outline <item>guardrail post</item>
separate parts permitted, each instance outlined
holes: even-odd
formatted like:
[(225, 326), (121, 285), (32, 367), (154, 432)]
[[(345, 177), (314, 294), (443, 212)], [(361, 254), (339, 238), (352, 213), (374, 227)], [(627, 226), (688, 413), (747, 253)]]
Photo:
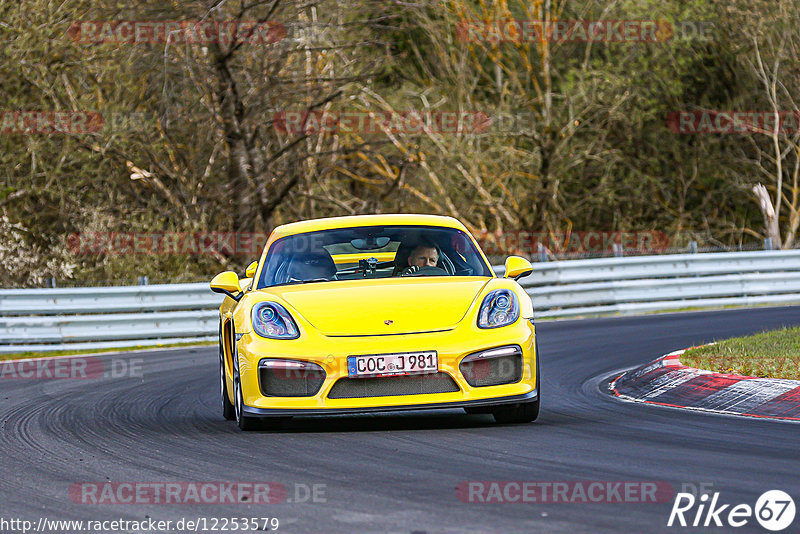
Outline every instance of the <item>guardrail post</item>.
[(49, 277), (45, 279), (45, 287), (48, 288), (56, 288), (56, 281), (55, 277)]
[(769, 250), (767, 251), (773, 250), (773, 246), (772, 239), (771, 237), (768, 237), (764, 239), (764, 250)]
[(138, 285), (143, 286), (145, 286), (149, 284), (148, 276), (139, 276), (138, 279)]
[(612, 245), (613, 253), (615, 257), (623, 257), (623, 247), (621, 243), (613, 243)]
[(689, 253), (693, 254), (697, 254), (698, 252), (698, 245), (696, 241), (690, 241), (689, 244)]

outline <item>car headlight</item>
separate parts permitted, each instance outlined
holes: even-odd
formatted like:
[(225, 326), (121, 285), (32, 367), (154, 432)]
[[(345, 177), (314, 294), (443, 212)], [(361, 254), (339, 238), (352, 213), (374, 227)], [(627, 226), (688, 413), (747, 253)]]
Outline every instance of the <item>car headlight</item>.
[(481, 328), (495, 328), (505, 326), (516, 322), (520, 314), (520, 308), (516, 294), (512, 291), (504, 289), (492, 290), (483, 300), (479, 311), (477, 325)]
[(274, 339), (294, 339), (299, 337), (299, 331), (297, 326), (288, 311), (281, 305), (275, 302), (262, 302), (257, 304), (253, 307), (251, 316), (253, 328), (258, 335), (262, 337)]

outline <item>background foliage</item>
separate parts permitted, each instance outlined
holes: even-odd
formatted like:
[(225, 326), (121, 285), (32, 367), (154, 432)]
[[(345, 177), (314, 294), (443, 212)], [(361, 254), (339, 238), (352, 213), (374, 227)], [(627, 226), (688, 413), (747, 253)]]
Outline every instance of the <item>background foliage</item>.
[[(255, 258), (225, 255), (76, 255), (66, 245), (69, 234), (92, 232), (269, 232), (275, 225), (300, 219), (362, 213), (422, 212), (455, 215), (473, 230), (486, 232), (655, 231), (667, 232), (676, 248), (696, 239), (702, 247), (758, 247), (766, 236), (782, 247), (795, 247), (800, 215), (798, 132), (759, 131), (733, 135), (675, 134), (667, 128), (666, 115), (677, 110), (797, 111), (800, 81), (800, 9), (788, 0), (608, 0), (439, 0), (395, 1), (295, 0), (147, 3), (31, 0), (24, 3), (0, 0), (0, 110), (96, 111), (113, 120), (96, 133), (68, 135), (0, 133), (0, 286), (40, 285), (45, 278), (104, 281), (147, 275), (153, 280), (195, 280), (226, 268), (241, 269)], [(273, 44), (80, 43), (67, 32), (74, 22), (106, 20), (209, 20), (280, 21), (287, 35)], [(513, 127), (484, 133), (283, 131), (274, 124), (277, 112), (286, 111), (479, 111), (493, 117), (518, 117)], [(459, 22), (505, 20), (662, 20), (681, 30), (664, 42), (468, 42), (458, 37)], [(752, 188), (760, 182), (765, 188), (759, 196)]]

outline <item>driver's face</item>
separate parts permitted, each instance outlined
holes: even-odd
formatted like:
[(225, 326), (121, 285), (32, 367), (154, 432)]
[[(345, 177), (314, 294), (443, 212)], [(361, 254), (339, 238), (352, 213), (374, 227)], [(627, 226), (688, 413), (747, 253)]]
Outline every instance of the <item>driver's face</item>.
[(435, 248), (423, 247), (418, 247), (410, 254), (408, 262), (410, 266), (416, 266), (420, 267), (431, 266), (436, 266), (438, 261), (438, 253)]

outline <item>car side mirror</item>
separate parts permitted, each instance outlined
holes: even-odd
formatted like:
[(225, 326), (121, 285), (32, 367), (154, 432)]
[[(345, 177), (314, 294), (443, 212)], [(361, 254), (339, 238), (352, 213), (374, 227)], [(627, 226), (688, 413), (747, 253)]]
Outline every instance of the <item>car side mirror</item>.
[(238, 302), (242, 295), (239, 283), (239, 277), (234, 271), (225, 271), (215, 276), (210, 283), (210, 287), (213, 292), (224, 294), (230, 297)]
[(505, 277), (515, 279), (513, 280), (518, 280), (523, 277), (530, 275), (533, 271), (533, 266), (527, 259), (517, 256), (509, 256), (505, 262)]
[(252, 279), (255, 275), (258, 266), (258, 262), (254, 260), (247, 268), (245, 272), (245, 278), (250, 278)]

